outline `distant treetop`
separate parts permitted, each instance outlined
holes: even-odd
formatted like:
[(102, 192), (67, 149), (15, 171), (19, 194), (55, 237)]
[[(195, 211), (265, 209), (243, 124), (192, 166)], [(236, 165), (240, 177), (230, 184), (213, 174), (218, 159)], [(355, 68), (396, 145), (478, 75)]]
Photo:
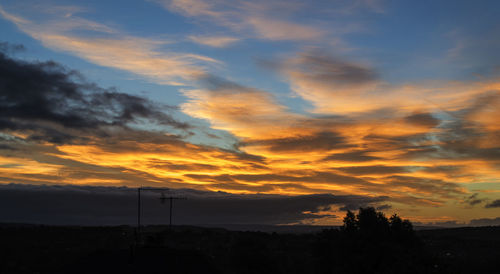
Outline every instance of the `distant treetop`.
[(382, 212), (378, 212), (372, 207), (367, 207), (365, 208), (360, 208), (357, 215), (350, 211), (349, 210), (343, 220), (343, 225), (340, 229), (344, 232), (352, 234), (358, 234), (370, 236), (389, 236), (401, 239), (414, 236), (413, 226), (409, 220), (403, 220), (396, 214), (392, 215), (389, 219)]

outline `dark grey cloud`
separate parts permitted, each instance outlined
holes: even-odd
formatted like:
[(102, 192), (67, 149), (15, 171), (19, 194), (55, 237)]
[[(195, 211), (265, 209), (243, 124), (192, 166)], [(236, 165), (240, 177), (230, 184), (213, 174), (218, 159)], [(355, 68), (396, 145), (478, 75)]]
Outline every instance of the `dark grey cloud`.
[(445, 173), (450, 174), (454, 172), (459, 172), (462, 168), (463, 170), (464, 166), (458, 165), (453, 166), (451, 165), (438, 165), (440, 166), (426, 167), (421, 171), (424, 171), (428, 173)]
[(321, 53), (315, 52), (317, 53), (307, 53), (301, 55), (302, 66), (302, 71), (306, 73), (308, 79), (326, 83), (335, 83), (358, 84), (375, 80), (377, 76), (373, 70), (366, 67), (346, 62)]
[(383, 210), (381, 211), (386, 210), (393, 208), (392, 207), (392, 206), (388, 204), (385, 204), (381, 205), (375, 208), (378, 210)]
[(338, 168), (336, 169), (349, 174), (358, 175), (381, 174), (389, 174), (406, 173), (410, 173), (409, 167), (405, 166), (394, 166), (378, 165), (375, 165), (371, 166), (355, 166)]
[(374, 81), (378, 79), (378, 74), (372, 69), (368, 67), (348, 62), (338, 58), (333, 57), (326, 53), (321, 51), (308, 51), (300, 54), (290, 62), (275, 62), (267, 60), (259, 60), (258, 63), (264, 67), (284, 72), (286, 73), (292, 71), (295, 77), (299, 77), (303, 80), (329, 85), (358, 85)]
[(229, 153), (228, 156), (222, 156), (220, 157), (230, 160), (232, 159), (240, 161), (245, 161), (252, 162), (261, 167), (262, 168), (266, 168), (261, 164), (264, 164), (266, 159), (262, 156), (248, 153), (240, 151), (238, 147), (236, 147), (235, 150), (221, 149), (220, 148), (221, 151)]
[(166, 170), (177, 171), (190, 171), (207, 170), (214, 171), (220, 169), (218, 166), (207, 164), (194, 163), (178, 161), (176, 162), (160, 160), (150, 160), (148, 164), (149, 167), (154, 168)]
[(26, 50), (25, 49), (25, 47), (23, 45), (19, 44), (13, 44), (5, 42), (0, 42), (0, 52), (6, 53), (10, 54), (22, 51)]
[(112, 88), (104, 89), (86, 81), (77, 71), (70, 70), (52, 61), (44, 62), (30, 62), (14, 59), (8, 56), (8, 44), (2, 43), (0, 47), (0, 130), (21, 131), (27, 134), (30, 141), (46, 141), (56, 143), (68, 142), (74, 139), (83, 140), (81, 132), (105, 135), (104, 127), (118, 127), (125, 128), (134, 123), (147, 122), (179, 129), (187, 129), (189, 126), (172, 118), (166, 111), (174, 111), (173, 107), (156, 104), (144, 98), (116, 91)]
[[(431, 134), (437, 144), (432, 147), (422, 147), (409, 150), (406, 156), (411, 157), (420, 157), (448, 159), (478, 159), (495, 162), (500, 161), (500, 147), (496, 142), (491, 142), (489, 147), (484, 147), (484, 140), (498, 140), (500, 135), (500, 131), (487, 127), (482, 123), (475, 120), (475, 116), (495, 115), (495, 111), (500, 107), (500, 92), (493, 90), (475, 98), (470, 104), (460, 109), (445, 113), (451, 118), (438, 125), (439, 132)], [(420, 116), (419, 120), (425, 121), (426, 119)], [(432, 124), (431, 120), (428, 125)]]
[(440, 124), (440, 120), (436, 118), (429, 113), (415, 113), (404, 118), (409, 123), (421, 126), (432, 127), (434, 127)]
[(255, 89), (247, 87), (241, 85), (218, 76), (209, 74), (204, 77), (199, 79), (199, 82), (205, 89), (216, 92), (226, 92), (230, 93), (241, 90), (246, 91), (255, 91)]
[[(137, 214), (137, 190), (133, 188), (65, 185), (31, 185), (9, 184), (0, 186), (0, 222), (12, 222), (58, 224), (114, 225), (123, 224), (135, 224)], [(387, 197), (373, 197), (354, 195), (341, 195), (323, 194), (292, 196), (254, 194), (241, 195), (218, 192), (201, 191), (189, 189), (172, 189), (164, 191), (166, 195), (184, 196), (188, 200), (179, 200), (174, 203), (174, 222), (180, 224), (274, 224), (298, 222), (311, 218), (321, 218), (318, 212), (333, 205), (343, 206), (348, 205), (356, 207), (375, 204), (387, 200)], [(164, 223), (168, 222), (168, 205), (161, 204), (159, 198), (161, 194), (157, 191), (142, 191), (142, 216), (145, 224)]]
[(492, 201), (492, 202), (485, 205), (485, 208), (500, 208), (500, 199), (499, 199)]
[(351, 151), (349, 152), (332, 154), (324, 158), (323, 161), (334, 161), (353, 162), (364, 162), (376, 160), (381, 159), (380, 157), (365, 155), (370, 151)]
[(448, 221), (431, 222), (427, 223), (417, 222), (413, 222), (415, 225), (420, 226), (443, 227), (451, 228), (454, 227), (463, 227), (468, 225), (465, 223), (460, 223), (456, 220), (450, 220)]
[(248, 142), (241, 144), (246, 146), (257, 145), (263, 145), (268, 147), (272, 152), (282, 152), (291, 151), (295, 152), (300, 151), (322, 151), (340, 148), (352, 147), (352, 145), (348, 144), (346, 139), (338, 133), (327, 131), (319, 132), (309, 135), (301, 135), (292, 137), (264, 140), (259, 140)]
[(5, 144), (0, 144), (0, 150), (15, 150), (17, 149), (13, 147)]
[[(399, 135), (397, 136), (391, 135), (369, 134), (363, 137), (363, 141), (364, 141), (379, 151), (381, 150), (394, 149), (398, 149), (404, 152), (406, 151), (408, 154), (404, 157), (417, 156), (426, 153), (431, 153), (439, 149), (434, 146), (422, 145), (431, 141), (429, 135), (426, 133), (420, 133), (416, 134)], [(421, 153), (414, 153), (415, 150)]]
[[(500, 147), (495, 147), (487, 148), (481, 147), (480, 142), (472, 133), (469, 139), (462, 133), (463, 139), (459, 139), (451, 140), (448, 138), (446, 138), (446, 142), (440, 146), (440, 150), (439, 157), (443, 158), (460, 159), (478, 159), (495, 162), (500, 161)], [(484, 133), (476, 130), (474, 134), (479, 134), (483, 135)]]
[(487, 218), (473, 219), (468, 223), (472, 226), (499, 226), (500, 224), (500, 217), (496, 217), (498, 218)]
[(489, 132), (482, 128), (463, 120), (457, 120), (440, 126), (440, 132), (430, 134), (426, 133), (422, 134), (412, 134), (400, 136), (368, 135), (362, 138), (368, 143), (379, 150), (399, 150), (403, 152), (398, 158), (407, 159), (478, 159), (495, 162), (500, 161), (500, 147), (497, 146), (485, 148), (481, 144), (488, 135), (492, 140), (500, 136), (500, 132)]
[[(475, 103), (481, 106), (474, 106), (457, 111), (455, 115), (455, 119), (442, 127), (442, 131), (438, 134), (436, 136), (441, 142), (438, 153), (433, 154), (434, 157), (453, 159), (480, 159), (488, 161), (500, 161), (500, 148), (498, 145), (486, 148), (482, 144), (486, 138), (487, 139), (497, 140), (500, 135), (500, 131), (492, 131), (483, 127), (480, 123), (471, 122), (467, 120), (467, 116), (475, 114), (477, 108), (494, 109), (494, 106), (486, 104), (484, 105), (477, 103)], [(496, 100), (500, 100), (500, 92)]]
[(303, 174), (289, 175), (269, 173), (261, 174), (226, 174), (216, 175), (194, 174), (186, 174), (185, 176), (195, 179), (214, 182), (214, 183), (223, 182), (236, 182), (240, 181), (245, 182), (283, 182), (306, 183), (324, 183), (347, 184), (352, 185), (367, 186), (373, 184), (363, 179), (339, 174), (331, 172), (309, 172), (311, 173)]
[(434, 194), (440, 196), (444, 198), (450, 198), (456, 195), (460, 194), (464, 194), (464, 190), (462, 188), (458, 183), (446, 181), (438, 179), (433, 179), (410, 176), (395, 175), (393, 176), (389, 176), (384, 179), (388, 185), (392, 187), (396, 187), (400, 186), (415, 190), (418, 192), (425, 192)]
[(417, 134), (395, 137), (391, 136), (369, 135), (364, 138), (367, 141), (376, 144), (380, 147), (385, 146), (405, 152), (402, 158), (421, 159), (478, 159), (490, 161), (500, 161), (500, 147), (491, 141), (490, 147), (484, 148), (484, 142), (486, 139), (495, 140), (500, 136), (500, 132), (487, 127), (481, 123), (474, 120), (478, 114), (484, 116), (485, 112), (494, 115), (494, 110), (498, 109), (500, 101), (500, 92), (493, 90), (477, 97), (469, 104), (460, 109), (453, 111), (444, 111), (446, 119), (442, 121), (438, 119), (430, 113), (424, 112), (415, 113), (405, 117), (405, 121), (412, 124), (429, 127), (437, 127), (438, 131), (421, 134)]
[(366, 181), (355, 177), (346, 176), (334, 173), (326, 172), (313, 172), (310, 174), (298, 175), (294, 176), (290, 175), (270, 174), (240, 174), (232, 176), (234, 178), (240, 180), (253, 182), (266, 181), (277, 181), (302, 182), (318, 182), (329, 183), (327, 182), (342, 184), (370, 184)]
[(428, 223), (414, 222), (415, 225), (420, 226), (443, 227), (448, 228), (469, 227), (492, 226), (499, 226), (500, 224), (500, 217), (496, 217), (498, 218), (489, 218), (473, 219), (468, 222), (460, 222), (456, 220), (443, 221), (439, 222), (430, 222)]
[(474, 206), (483, 202), (486, 199), (482, 199), (477, 196), (479, 195), (478, 193), (474, 193), (465, 199), (465, 203), (466, 203), (471, 206)]

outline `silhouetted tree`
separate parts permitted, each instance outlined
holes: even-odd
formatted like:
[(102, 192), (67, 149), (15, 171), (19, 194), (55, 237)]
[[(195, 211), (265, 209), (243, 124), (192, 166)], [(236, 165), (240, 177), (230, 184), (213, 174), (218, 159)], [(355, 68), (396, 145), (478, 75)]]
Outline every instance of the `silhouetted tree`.
[(358, 229), (358, 223), (355, 214), (349, 210), (348, 211), (346, 215), (343, 220), (344, 225), (343, 225), (341, 229), (346, 232), (351, 233), (356, 232)]
[(359, 232), (363, 235), (370, 237), (385, 237), (389, 232), (389, 228), (390, 228), (388, 220), (382, 212), (378, 212), (372, 207), (368, 207), (366, 208), (360, 208), (358, 213), (356, 217), (358, 226), (359, 228)]
[(403, 220), (396, 214), (395, 214), (391, 216), (389, 220), (390, 228), (391, 235), (394, 239), (402, 241), (414, 241), (415, 235), (415, 233), (413, 229), (413, 226), (409, 220)]

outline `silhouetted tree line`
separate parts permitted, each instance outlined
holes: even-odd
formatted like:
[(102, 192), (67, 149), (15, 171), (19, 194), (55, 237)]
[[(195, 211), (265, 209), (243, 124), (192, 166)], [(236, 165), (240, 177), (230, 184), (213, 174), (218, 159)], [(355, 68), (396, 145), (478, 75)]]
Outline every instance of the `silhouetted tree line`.
[(360, 208), (357, 214), (348, 211), (343, 221), (343, 226), (339, 229), (324, 230), (319, 236), (314, 251), (314, 256), (317, 261), (316, 268), (316, 273), (431, 273), (436, 271), (433, 260), (426, 251), (423, 244), (417, 236), (410, 221), (402, 219), (395, 214), (388, 218), (381, 212), (377, 212), (372, 206), (365, 208)]
[(351, 237), (370, 238), (374, 237), (379, 238), (383, 238), (386, 240), (393, 240), (401, 242), (416, 241), (416, 235), (413, 226), (409, 220), (403, 220), (396, 214), (392, 215), (389, 219), (381, 212), (377, 212), (373, 207), (369, 207), (365, 208), (360, 208), (357, 215), (350, 211), (349, 210), (343, 220), (343, 225), (340, 230)]

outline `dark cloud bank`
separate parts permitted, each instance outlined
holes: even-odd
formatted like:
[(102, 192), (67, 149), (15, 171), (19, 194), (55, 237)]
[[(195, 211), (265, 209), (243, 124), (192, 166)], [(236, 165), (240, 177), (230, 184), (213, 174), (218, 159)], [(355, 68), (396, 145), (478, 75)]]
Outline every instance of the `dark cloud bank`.
[[(8, 184), (0, 186), (0, 222), (21, 223), (31, 223), (77, 225), (108, 225), (135, 224), (137, 216), (137, 189), (124, 187), (81, 186), (73, 185), (32, 185)], [(323, 194), (292, 196), (257, 194), (240, 195), (221, 192), (200, 191), (189, 189), (169, 189), (164, 195), (182, 196), (188, 199), (174, 202), (174, 220), (176, 224), (206, 225), (229, 224), (279, 224), (299, 222), (310, 218), (335, 217), (331, 215), (319, 215), (319, 211), (331, 208), (351, 209), (371, 205), (375, 206), (387, 198), (381, 197), (368, 197), (353, 195), (341, 195)], [(143, 220), (145, 224), (164, 224), (168, 222), (168, 205), (160, 202), (160, 193), (156, 191), (142, 191)]]
[(485, 218), (473, 219), (468, 223), (461, 223), (459, 222), (454, 220), (450, 221), (438, 222), (428, 223), (424, 223), (414, 222), (414, 224), (419, 225), (427, 226), (442, 227), (455, 227), (476, 226), (500, 226), (500, 217), (495, 217), (497, 218)]
[[(174, 201), (174, 224), (193, 225), (227, 225), (231, 224), (250, 225), (254, 224), (271, 225), (293, 223), (299, 223), (305, 220), (328, 217), (338, 218), (339, 223), (343, 216), (324, 215), (319, 212), (327, 209), (354, 210), (360, 207), (375, 206), (379, 210), (390, 210), (391, 206), (383, 203), (387, 201), (387, 197), (370, 197), (355, 195), (342, 195), (322, 194), (291, 196), (260, 194), (232, 194), (224, 192), (214, 192), (189, 189), (166, 189), (163, 194), (188, 198), (185, 200)], [(135, 225), (137, 220), (137, 188), (69, 185), (42, 185), (8, 184), (0, 186), (0, 223), (30, 223), (60, 225)], [(161, 195), (160, 191), (142, 191), (142, 216), (143, 224), (168, 224), (168, 203), (162, 204), (160, 200)], [(491, 218), (473, 219), (467, 224), (454, 221), (435, 223), (416, 223), (414, 224), (447, 227), (500, 225), (500, 218)]]
[(145, 122), (177, 129), (188, 129), (188, 125), (176, 120), (165, 111), (174, 110), (171, 106), (159, 105), (144, 98), (116, 91), (112, 88), (105, 89), (87, 81), (76, 71), (70, 70), (52, 61), (44, 62), (28, 62), (11, 58), (8, 54), (21, 49), (21, 46), (0, 43), (0, 131), (13, 131), (25, 133), (27, 141), (47, 142), (59, 144), (63, 143), (83, 141), (90, 135), (105, 137), (109, 128), (128, 128), (133, 124), (139, 122)]

